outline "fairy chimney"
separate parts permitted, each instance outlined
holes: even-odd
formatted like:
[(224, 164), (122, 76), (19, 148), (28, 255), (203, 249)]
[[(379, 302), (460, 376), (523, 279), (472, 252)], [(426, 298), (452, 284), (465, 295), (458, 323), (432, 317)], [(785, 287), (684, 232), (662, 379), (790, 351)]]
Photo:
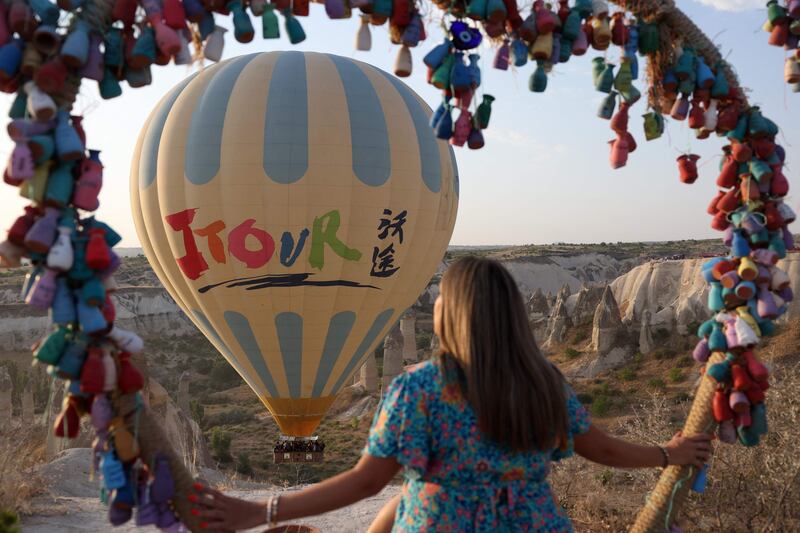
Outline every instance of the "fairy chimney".
[(556, 301), (555, 307), (548, 322), (544, 345), (548, 348), (561, 343), (565, 342), (567, 330), (573, 326), (567, 310), (566, 298), (559, 297)]
[(572, 295), (570, 286), (566, 283), (564, 283), (558, 292), (556, 296), (556, 300), (560, 299), (566, 302), (570, 295)]
[(556, 301), (556, 297), (551, 293), (553, 292), (548, 292), (546, 298), (548, 306), (550, 309), (554, 308)]
[(395, 377), (401, 373), (403, 366), (403, 355), (402, 351), (403, 345), (403, 337), (399, 322), (392, 327), (384, 341), (383, 369), (382, 390), (385, 392)]
[(22, 422), (27, 425), (32, 425), (34, 422), (34, 402), (32, 386), (32, 380), (30, 375), (28, 375), (23, 390), (21, 400), (21, 404)]
[(541, 288), (537, 288), (528, 301), (527, 306), (529, 315), (531, 318), (548, 316), (550, 310), (550, 306), (547, 301), (547, 300), (542, 291)]
[(438, 336), (434, 333), (433, 333), (431, 338), (430, 347), (431, 356), (436, 355), (440, 349), (440, 340)]
[(612, 292), (610, 286), (606, 286), (603, 292), (601, 300), (597, 306), (594, 315), (592, 333), (592, 349), (602, 355), (607, 353), (614, 347), (618, 334), (624, 329), (620, 316), (619, 308)]
[(13, 384), (6, 367), (0, 367), (0, 431), (4, 428), (10, 427), (12, 416), (12, 398)]
[(418, 359), (416, 343), (415, 318), (415, 313), (412, 310), (401, 317), (400, 326), (403, 339), (403, 360), (406, 362), (416, 362)]
[(190, 375), (188, 371), (185, 371), (180, 374), (178, 385), (177, 402), (178, 408), (182, 409), (186, 414), (190, 413), (190, 397), (189, 393)]
[(47, 408), (43, 416), (43, 420), (46, 428), (48, 429), (46, 433), (45, 452), (46, 460), (50, 461), (57, 455), (64, 450), (75, 447), (69, 439), (56, 437), (52, 429), (62, 409), (66, 382), (58, 381), (54, 381), (51, 385)]
[(651, 327), (651, 311), (645, 308), (642, 314), (640, 334), (639, 335), (639, 351), (643, 354), (648, 354), (654, 349), (655, 345), (652, 334)]
[(603, 296), (604, 288), (601, 286), (591, 287), (583, 285), (577, 295), (575, 306), (572, 313), (571, 318), (573, 322), (576, 326), (588, 325), (592, 323), (594, 317), (595, 311)]
[(378, 374), (376, 361), (374, 351), (367, 357), (366, 362), (362, 366), (360, 372), (360, 383), (368, 393), (378, 392)]

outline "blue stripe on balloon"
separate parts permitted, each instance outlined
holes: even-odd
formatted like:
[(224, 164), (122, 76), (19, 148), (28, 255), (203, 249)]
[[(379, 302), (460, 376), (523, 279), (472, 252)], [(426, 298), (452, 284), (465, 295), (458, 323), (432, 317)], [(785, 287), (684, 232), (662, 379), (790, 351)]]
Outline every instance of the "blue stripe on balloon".
[(277, 183), (286, 184), (294, 183), (305, 175), (308, 167), (308, 94), (305, 58), (303, 52), (292, 51), (281, 53), (273, 69), (269, 87), (264, 129), (263, 167), (268, 177)]
[(352, 60), (334, 55), (327, 55), (334, 64), (341, 78), (347, 100), (350, 126), (353, 168), (354, 172), (361, 182), (370, 186), (382, 186), (388, 179), (391, 172), (391, 157), (387, 125), (380, 100), (369, 78)]
[(155, 180), (157, 173), (158, 152), (163, 129), (169, 114), (175, 102), (187, 85), (196, 77), (198, 73), (194, 73), (182, 81), (169, 92), (155, 113), (147, 128), (142, 145), (139, 164), (139, 185), (142, 190), (151, 185)]
[(441, 185), (441, 168), (439, 146), (433, 131), (429, 124), (429, 118), (417, 97), (405, 84), (395, 77), (379, 69), (373, 67), (375, 71), (379, 72), (394, 86), (404, 101), (414, 124), (420, 153), (422, 178), (429, 191), (436, 193), (440, 191)]
[(321, 396), (324, 388), (341, 353), (346, 340), (350, 333), (356, 319), (356, 314), (351, 311), (344, 311), (333, 316), (330, 321), (329, 326), (312, 393), (312, 397), (317, 398)]
[(301, 316), (292, 312), (282, 312), (275, 317), (275, 324), (289, 390), (290, 398), (299, 398), (301, 394), (302, 362), (302, 352), (303, 320)]
[(459, 196), (460, 190), (460, 185), (458, 167), (456, 159), (454, 150), (452, 146), (448, 144), (448, 148), (450, 156), (452, 169), (453, 169), (453, 175), (454, 189), (457, 197)]
[(242, 314), (232, 311), (225, 311), (223, 316), (232, 333), (239, 343), (242, 350), (252, 365), (261, 381), (267, 390), (270, 396), (275, 397), (280, 396), (271, 374), (267, 366), (260, 348), (251, 327), (249, 320)]
[(362, 361), (367, 351), (380, 333), (388, 323), (394, 312), (394, 309), (387, 309), (379, 314), (375, 319), (372, 325), (367, 332), (364, 338), (357, 348), (347, 365), (334, 386), (331, 393), (334, 395), (337, 394), (347, 377), (354, 371), (357, 364)]
[(216, 176), (219, 170), (221, 157), (221, 142), (226, 112), (231, 94), (241, 72), (258, 55), (257, 53), (232, 59), (220, 65), (205, 88), (192, 114), (188, 134), (184, 163), (185, 173), (190, 182), (196, 185), (206, 184)]

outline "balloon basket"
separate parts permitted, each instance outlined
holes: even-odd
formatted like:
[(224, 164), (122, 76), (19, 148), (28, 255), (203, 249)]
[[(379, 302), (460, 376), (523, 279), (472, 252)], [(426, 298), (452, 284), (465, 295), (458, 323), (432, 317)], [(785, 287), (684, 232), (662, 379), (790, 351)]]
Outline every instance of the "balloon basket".
[(325, 445), (323, 441), (316, 436), (308, 437), (300, 437), (286, 436), (282, 435), (275, 446), (273, 455), (275, 464), (290, 463), (320, 463), (324, 461), (324, 451)]

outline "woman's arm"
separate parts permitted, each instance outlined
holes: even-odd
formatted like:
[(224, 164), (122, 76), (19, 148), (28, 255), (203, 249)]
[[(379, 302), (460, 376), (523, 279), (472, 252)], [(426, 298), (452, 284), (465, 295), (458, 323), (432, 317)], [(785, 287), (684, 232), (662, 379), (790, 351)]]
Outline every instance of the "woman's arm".
[[(376, 494), (387, 485), (400, 469), (399, 463), (393, 458), (380, 458), (365, 453), (355, 467), (324, 481), (297, 492), (280, 494), (277, 516), (272, 518), (278, 521), (286, 521), (302, 517), (320, 514), (350, 505), (365, 498)], [(252, 502), (230, 497), (207, 487), (195, 486), (201, 496), (196, 501), (202, 505), (203, 509), (198, 511), (199, 515), (207, 520), (207, 527), (212, 529), (235, 530), (251, 528), (266, 524), (266, 502)]]
[(401, 498), (400, 493), (385, 503), (385, 504), (379, 512), (367, 531), (367, 533), (390, 533), (393, 527), (398, 506)]
[[(574, 446), (577, 453), (588, 460), (608, 466), (626, 468), (658, 467), (663, 465), (663, 455), (658, 446), (645, 446), (632, 443), (612, 436), (592, 424), (588, 432), (574, 436)], [(669, 456), (669, 464), (680, 465), (690, 464), (699, 467), (707, 460), (711, 452), (709, 436), (704, 434), (683, 437), (679, 431), (664, 447), (667, 451)]]

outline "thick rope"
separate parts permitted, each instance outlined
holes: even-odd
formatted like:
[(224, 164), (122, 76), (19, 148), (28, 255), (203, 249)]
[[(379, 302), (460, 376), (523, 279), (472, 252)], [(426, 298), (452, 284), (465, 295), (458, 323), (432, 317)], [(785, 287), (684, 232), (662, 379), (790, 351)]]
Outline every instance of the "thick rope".
[[(690, 466), (673, 466), (666, 467), (663, 472), (632, 527), (630, 533), (642, 533), (658, 531), (668, 531), (668, 526), (674, 519), (686, 498), (698, 471)], [(713, 398), (717, 385), (715, 381), (708, 376), (704, 375), (698, 388), (688, 416), (683, 428), (683, 434), (689, 435), (706, 432), (715, 424), (711, 407)], [(712, 365), (724, 360), (724, 354), (720, 352), (714, 352), (706, 365)]]
[[(738, 99), (744, 109), (748, 107), (747, 101), (735, 72), (723, 58), (718, 48), (688, 16), (676, 7), (673, 0), (610, 0), (615, 4), (639, 17), (652, 22), (659, 22), (661, 29), (665, 26), (670, 30), (673, 38), (665, 42), (663, 29), (661, 35), (661, 45), (671, 46), (672, 40), (676, 39), (691, 47), (704, 58), (707, 64), (711, 66), (720, 65), (731, 87), (735, 88)], [(660, 52), (650, 59), (657, 63), (661, 72), (668, 66), (673, 65), (675, 59)], [(657, 81), (662, 78), (658, 78), (651, 81)]]

